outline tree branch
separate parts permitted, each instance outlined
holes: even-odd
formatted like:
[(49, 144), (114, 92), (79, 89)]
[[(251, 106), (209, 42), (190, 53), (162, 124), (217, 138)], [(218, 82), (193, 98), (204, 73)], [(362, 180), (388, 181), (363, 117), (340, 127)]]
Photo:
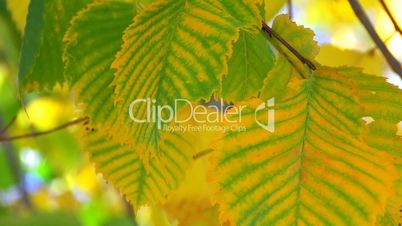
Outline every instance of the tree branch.
[(266, 33), (272, 37), (272, 36), (278, 40), (280, 42), (291, 52), (304, 64), (306, 64), (310, 69), (315, 70), (316, 70), (316, 66), (309, 60), (303, 56), (276, 32), (264, 22), (262, 22), (263, 27), (262, 28)]
[(17, 116), (16, 114), (4, 128), (0, 130), (0, 137), (2, 133), (3, 135), (15, 121)]
[(386, 12), (388, 16), (392, 22), (393, 25), (396, 31), (401, 35), (402, 35), (402, 31), (400, 27), (399, 27), (397, 22), (395, 18), (392, 14), (390, 10), (384, 0), (380, 0), (380, 2), (383, 8)]
[(395, 73), (397, 73), (402, 79), (402, 70), (401, 65), (396, 59), (390, 52), (375, 30), (368, 17), (364, 11), (358, 0), (348, 0), (355, 14), (358, 18), (369, 34), (372, 39), (376, 44), (382, 53), (389, 65)]
[[(5, 142), (1, 144), (3, 145), (5, 156), (7, 160), (6, 163), (11, 171), (12, 177), (14, 178), (15, 182), (18, 186), (18, 189), (21, 195), (22, 201), (26, 208), (30, 210), (34, 210), (33, 206), (30, 200), (28, 192), (26, 190), (24, 181), (23, 176), (23, 174), (18, 157), (14, 148), (9, 142)], [(6, 129), (5, 131), (3, 128), (2, 136), (7, 137)], [(0, 127), (3, 126), (3, 122), (0, 114)]]
[(290, 19), (292, 20), (293, 18), (293, 4), (292, 0), (288, 0), (287, 2), (288, 14)]
[(87, 121), (90, 119), (87, 117), (83, 117), (85, 118), (80, 118), (69, 122), (52, 129), (47, 131), (37, 132), (10, 137), (0, 135), (0, 142), (7, 142), (16, 140), (20, 139), (36, 137), (46, 135), (55, 132), (80, 123), (83, 122)]

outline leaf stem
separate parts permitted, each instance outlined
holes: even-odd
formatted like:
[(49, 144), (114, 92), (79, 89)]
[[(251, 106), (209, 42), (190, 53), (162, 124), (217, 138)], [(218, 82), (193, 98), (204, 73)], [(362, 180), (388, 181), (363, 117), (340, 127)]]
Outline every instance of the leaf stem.
[(14, 136), (9, 137), (0, 135), (0, 142), (7, 142), (22, 139), (27, 138), (31, 138), (45, 135), (58, 131), (77, 124), (90, 120), (89, 119), (88, 117), (83, 117), (85, 118), (80, 118), (66, 123), (62, 125), (56, 127), (52, 129), (46, 131), (36, 132), (31, 133), (27, 134), (20, 135)]
[(399, 27), (397, 22), (395, 18), (392, 14), (390, 10), (384, 0), (380, 0), (380, 2), (382, 6), (386, 12), (392, 23), (396, 31), (401, 35), (402, 35), (402, 31), (400, 27)]
[(389, 65), (395, 73), (397, 73), (402, 79), (402, 70), (401, 65), (391, 53), (388, 49), (375, 30), (373, 26), (358, 0), (348, 0), (350, 5), (352, 8), (355, 14), (358, 18), (369, 34), (372, 39), (378, 47), (382, 53)]
[(302, 63), (307, 65), (310, 69), (315, 70), (316, 70), (316, 66), (309, 60), (303, 56), (293, 47), (277, 33), (270, 27), (264, 22), (262, 22), (263, 27), (262, 28), (266, 33), (272, 37), (272, 36), (278, 40), (280, 42), (302, 62)]

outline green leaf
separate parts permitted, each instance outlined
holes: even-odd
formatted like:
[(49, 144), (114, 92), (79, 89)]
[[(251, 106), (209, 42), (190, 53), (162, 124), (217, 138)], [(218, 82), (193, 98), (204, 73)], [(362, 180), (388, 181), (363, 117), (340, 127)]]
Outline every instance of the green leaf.
[[(98, 2), (91, 4), (74, 18), (71, 28), (67, 32), (66, 39), (67, 43), (65, 52), (66, 66), (66, 71), (74, 89), (78, 94), (78, 101), (86, 105), (84, 114), (90, 117), (90, 122), (86, 128), (88, 132), (83, 136), (83, 149), (91, 153), (91, 160), (95, 162), (97, 171), (103, 174), (105, 178), (116, 186), (127, 198), (137, 208), (146, 203), (159, 202), (166, 198), (170, 190), (176, 187), (183, 175), (190, 161), (195, 137), (179, 133), (168, 133), (162, 134), (161, 145), (159, 156), (147, 157), (148, 161), (144, 162), (141, 150), (117, 143), (113, 138), (116, 134), (110, 133), (110, 123), (118, 117), (113, 102), (113, 87), (109, 87), (114, 76), (110, 66), (122, 43), (121, 36), (124, 30), (130, 23), (136, 11), (133, 4), (120, 1), (110, 1), (108, 2)], [(88, 35), (96, 34), (92, 38), (88, 40)]]
[(29, 8), (25, 32), (21, 52), (18, 75), (21, 89), (23, 92), (37, 90), (41, 87), (44, 88), (51, 88), (57, 84), (64, 84), (64, 65), (62, 60), (63, 44), (63, 37), (69, 25), (70, 21), (77, 11), (78, 11), (88, 4), (91, 0), (73, 0), (69, 1), (57, 0), (31, 0)]
[[(285, 97), (275, 100), (275, 132), (271, 133), (265, 130), (256, 123), (256, 119), (262, 123), (267, 123), (267, 111), (254, 111), (262, 102), (258, 100), (251, 101), (248, 115), (243, 115), (243, 125), (248, 129), (242, 133), (230, 132), (217, 145), (213, 155), (212, 181), (216, 181), (215, 200), (220, 206), (223, 220), (229, 219), (235, 225), (373, 225), (379, 216), (383, 215), (388, 199), (394, 195), (394, 181), (402, 177), (395, 167), (400, 161), (400, 144), (396, 147), (388, 144), (401, 139), (396, 134), (396, 123), (402, 120), (401, 109), (402, 91), (386, 83), (385, 79), (367, 75), (355, 70), (346, 68), (336, 69), (320, 67), (305, 80), (294, 81), (288, 85)], [(371, 124), (375, 125), (376, 121), (368, 125), (361, 119), (366, 116), (371, 116), (382, 125), (395, 123), (393, 127), (381, 126), (382, 135), (380, 141), (370, 128)]]
[(228, 75), (224, 78), (222, 88), (222, 95), (225, 100), (234, 101), (246, 100), (252, 97), (256, 97), (261, 89), (263, 85), (262, 81), (267, 77), (269, 71), (274, 67), (275, 61), (275, 55), (271, 47), (268, 43), (267, 39), (264, 33), (260, 32), (255, 35), (245, 31), (241, 31), (238, 39), (233, 48), (233, 54), (228, 63)]
[[(114, 81), (117, 106), (120, 113), (119, 118), (114, 124), (112, 133), (119, 134), (118, 141), (132, 145), (152, 154), (158, 153), (161, 135), (155, 124), (139, 124), (132, 121), (127, 113), (131, 102), (137, 99), (148, 98), (155, 99), (157, 104), (171, 104), (176, 98), (184, 98), (190, 101), (197, 101), (203, 98), (209, 99), (214, 91), (218, 91), (222, 76), (227, 73), (227, 58), (231, 52), (232, 43), (236, 38), (240, 28), (250, 29), (260, 27), (260, 22), (254, 1), (240, 1), (230, 5), (227, 0), (215, 1), (206, 1), (164, 0), (147, 8), (136, 17), (133, 24), (125, 31), (123, 46), (112, 66), (117, 70)], [(136, 105), (132, 111), (134, 116), (141, 119), (146, 113), (147, 109), (146, 105)], [(241, 19), (237, 16), (249, 16)]]
[(264, 81), (263, 86), (261, 92), (260, 98), (264, 100), (272, 98), (272, 97), (279, 98), (283, 97), (286, 93), (282, 91), (285, 90), (291, 78), (297, 76), (296, 72), (290, 62), (286, 58), (282, 56), (278, 56), (278, 58), (272, 70), (268, 74), (263, 81)]
[(116, 54), (121, 47), (123, 31), (132, 21), (136, 13), (135, 4), (129, 3), (117, 0), (118, 1), (98, 2), (92, 3), (86, 8), (78, 13), (76, 17), (72, 20), (71, 26), (65, 36), (66, 47), (64, 54), (66, 77), (71, 84), (72, 88), (77, 94), (78, 102), (85, 105), (85, 114), (91, 118), (91, 124), (98, 128), (104, 128), (109, 126), (115, 120), (117, 116), (113, 101), (113, 87), (109, 87), (113, 79), (113, 72), (110, 68)]

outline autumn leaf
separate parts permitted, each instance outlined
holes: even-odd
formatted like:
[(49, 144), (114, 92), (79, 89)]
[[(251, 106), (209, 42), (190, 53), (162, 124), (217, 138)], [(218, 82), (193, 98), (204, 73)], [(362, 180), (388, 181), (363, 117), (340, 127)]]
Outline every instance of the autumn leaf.
[[(124, 43), (112, 66), (116, 71), (114, 82), (117, 106), (120, 114), (112, 129), (113, 133), (119, 133), (118, 141), (134, 146), (138, 149), (153, 155), (159, 152), (161, 135), (155, 123), (141, 124), (133, 123), (126, 113), (132, 101), (143, 98), (155, 99), (157, 105), (168, 104), (173, 105), (174, 99), (186, 99), (190, 101), (198, 101), (202, 98), (209, 99), (214, 91), (218, 90), (222, 77), (227, 71), (226, 61), (231, 52), (232, 43), (237, 37), (240, 28), (250, 29), (259, 27), (258, 12), (254, 12), (257, 7), (242, 1), (232, 5), (227, 1), (193, 1), (189, 2), (182, 0), (177, 1), (165, 0), (154, 4), (136, 16), (134, 22), (127, 29), (123, 38)], [(133, 115), (143, 119), (147, 109), (146, 105), (139, 105), (132, 109)], [(250, 15), (254, 18), (245, 18), (239, 16)]]
[(276, 14), (286, 5), (287, 1), (288, 0), (264, 0), (264, 5), (265, 17), (264, 17), (266, 21), (269, 21), (274, 18), (275, 14)]
[[(253, 109), (244, 119), (244, 125), (248, 128), (246, 133), (230, 133), (217, 145), (212, 158), (214, 163), (212, 178), (216, 186), (215, 200), (220, 205), (222, 221), (228, 219), (237, 225), (284, 225), (297, 224), (320, 225), (371, 225), (379, 215), (383, 214), (388, 198), (395, 194), (392, 188), (395, 180), (401, 177), (394, 166), (397, 164), (396, 157), (402, 153), (395, 153), (395, 148), (378, 142), (374, 145), (368, 140), (376, 138), (361, 118), (371, 114), (376, 120), (395, 123), (393, 128), (383, 127), (382, 141), (396, 139), (396, 123), (401, 120), (400, 109), (401, 91), (389, 84), (382, 78), (376, 78), (347, 68), (335, 69), (321, 66), (305, 80), (296, 80), (290, 84), (284, 97), (275, 101), (275, 132), (271, 133), (265, 130), (256, 123)], [(382, 103), (383, 111), (375, 112), (372, 103), (380, 100), (380, 95), (395, 98)], [(256, 115), (258, 121), (267, 123), (266, 112), (261, 112)], [(366, 95), (371, 91), (378, 92), (378, 99), (369, 100)], [(262, 102), (255, 100), (255, 106)]]
[(223, 78), (222, 92), (222, 96), (225, 100), (232, 101), (246, 100), (252, 97), (256, 97), (261, 89), (263, 85), (260, 81), (264, 80), (270, 70), (274, 67), (275, 61), (275, 55), (271, 45), (268, 42), (263, 32), (256, 34), (250, 34), (249, 32), (241, 31), (238, 39), (233, 48), (233, 53), (228, 63), (228, 74)]
[(21, 89), (23, 92), (36, 91), (40, 88), (52, 89), (57, 84), (64, 84), (64, 65), (62, 60), (63, 46), (63, 37), (68, 27), (70, 21), (75, 14), (77, 12), (88, 4), (91, 0), (73, 0), (69, 1), (57, 0), (31, 0), (29, 6), (24, 38), (22, 44), (18, 76)]

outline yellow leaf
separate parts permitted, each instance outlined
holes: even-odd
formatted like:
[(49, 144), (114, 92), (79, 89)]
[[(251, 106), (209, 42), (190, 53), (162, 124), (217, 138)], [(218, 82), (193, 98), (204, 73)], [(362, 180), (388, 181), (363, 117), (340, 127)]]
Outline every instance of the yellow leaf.
[(285, 5), (287, 1), (288, 0), (264, 0), (264, 2), (265, 8), (264, 6), (265, 14), (265, 21), (270, 21)]
[(187, 172), (183, 182), (179, 188), (173, 192), (171, 196), (163, 206), (166, 211), (172, 218), (177, 220), (178, 225), (197, 226), (205, 225), (206, 226), (219, 225), (218, 208), (212, 205), (210, 198), (211, 196), (211, 188), (207, 182), (206, 175), (208, 163), (205, 158), (197, 160)]
[[(257, 123), (256, 119), (261, 123), (267, 123), (267, 111), (254, 112), (254, 108), (249, 108), (243, 122), (247, 129), (244, 133), (229, 132), (222, 141), (216, 145), (212, 160), (211, 179), (215, 185), (215, 202), (220, 205), (222, 221), (229, 220), (235, 225), (296, 225), (300, 224), (315, 225), (373, 225), (379, 216), (384, 214), (388, 198), (392, 197), (396, 189), (394, 182), (402, 177), (394, 166), (401, 161), (401, 149), (386, 144), (396, 138), (396, 123), (402, 119), (400, 108), (402, 99), (402, 91), (386, 83), (385, 79), (367, 75), (353, 69), (343, 68), (338, 70), (325, 67), (320, 67), (305, 80), (296, 81), (285, 90), (286, 96), (275, 102), (275, 133), (268, 132)], [(395, 122), (394, 127), (383, 127), (382, 143), (368, 141), (376, 138), (373, 132), (368, 129), (362, 118), (367, 115), (385, 122)], [(371, 99), (367, 96), (372, 91), (377, 92), (378, 97)], [(381, 104), (379, 102), (383, 97), (387, 97)], [(374, 108), (376, 102), (377, 112)]]
[(378, 74), (382, 74), (384, 69), (384, 60), (382, 56), (376, 51), (366, 52), (360, 52), (355, 50), (343, 49), (330, 45), (324, 45), (320, 47), (320, 51), (316, 59), (321, 64), (335, 67), (342, 66), (350, 66), (363, 68), (365, 73)]

